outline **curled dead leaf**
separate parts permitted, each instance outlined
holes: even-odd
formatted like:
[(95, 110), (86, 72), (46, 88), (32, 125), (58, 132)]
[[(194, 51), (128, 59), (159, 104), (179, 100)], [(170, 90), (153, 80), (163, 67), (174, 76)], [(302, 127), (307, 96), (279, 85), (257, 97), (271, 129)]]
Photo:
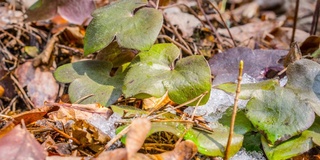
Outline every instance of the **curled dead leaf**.
[(130, 129), (127, 134), (126, 145), (127, 152), (128, 156), (127, 156), (129, 160), (139, 149), (140, 149), (143, 144), (146, 137), (148, 133), (151, 128), (151, 122), (146, 118), (138, 118), (134, 120), (133, 121), (131, 124)]

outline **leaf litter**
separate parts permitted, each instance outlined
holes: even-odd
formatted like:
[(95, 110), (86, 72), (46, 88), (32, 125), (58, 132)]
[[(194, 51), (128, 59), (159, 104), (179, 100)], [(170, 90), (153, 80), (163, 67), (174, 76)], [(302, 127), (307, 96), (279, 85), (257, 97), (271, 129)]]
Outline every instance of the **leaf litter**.
[[(133, 1), (119, 0), (121, 2), (101, 1), (94, 4), (92, 0), (81, 3), (77, 1), (38, 2), (27, 11), (29, 23), (22, 22), (23, 16), (18, 14), (3, 14), (9, 20), (1, 21), (1, 39), (0, 48), (2, 59), (0, 84), (3, 88), (1, 99), (1, 108), (0, 153), (6, 157), (44, 159), (76, 158), (115, 159), (184, 159), (214, 157), (223, 157), (228, 133), (228, 116), (223, 112), (233, 104), (233, 94), (240, 58), (245, 61), (244, 78), (250, 83), (244, 86), (241, 98), (247, 99), (240, 102), (240, 112), (235, 136), (233, 137), (232, 154), (234, 159), (282, 159), (297, 156), (319, 145), (319, 132), (316, 128), (318, 122), (319, 80), (318, 72), (319, 36), (308, 36), (316, 2), (304, 1), (300, 4), (298, 28), (294, 39), (300, 44), (293, 52), (290, 44), (295, 3), (291, 1), (267, 1), (259, 0), (248, 3), (242, 0), (226, 2), (204, 2), (180, 0), (176, 2), (168, 0), (159, 4), (140, 0)], [(167, 65), (156, 64), (162, 61), (152, 49), (154, 43), (171, 43), (178, 47), (177, 54)], [(244, 150), (250, 150), (250, 134), (260, 137), (257, 150), (265, 153), (266, 157)], [(117, 21), (105, 13), (121, 15), (113, 10), (118, 7), (133, 16), (125, 20), (124, 16), (118, 16)], [(7, 3), (0, 11), (25, 12), (23, 4), (13, 11), (13, 3)], [(277, 80), (266, 80), (276, 77), (283, 82), (285, 74), (277, 74), (286, 70), (288, 81), (285, 87), (279, 87)], [(258, 112), (267, 105), (271, 105), (262, 115), (250, 112)], [(90, 25), (90, 14), (95, 8), (103, 5), (107, 5), (95, 11)], [(265, 119), (260, 119), (267, 114), (274, 116), (271, 123)], [(131, 82), (141, 83), (142, 90), (129, 88), (138, 87)], [(24, 144), (14, 143), (19, 137), (25, 140)], [(169, 74), (151, 74), (170, 70)], [(159, 93), (154, 91), (153, 87), (163, 88)], [(299, 111), (292, 106), (299, 105), (303, 111)], [(191, 92), (188, 87), (196, 82), (200, 83), (193, 86)], [(210, 83), (210, 68), (214, 82)], [(308, 116), (300, 116), (300, 112), (307, 112)], [(259, 115), (259, 123), (254, 120), (255, 115)], [(295, 145), (291, 153), (285, 150)], [(318, 156), (311, 152), (306, 154), (310, 156)], [(199, 101), (202, 106), (189, 108), (186, 106), (199, 106)], [(85, 30), (81, 24), (89, 25)], [(59, 83), (54, 80), (52, 75), (53, 71), (56, 79)], [(155, 82), (145, 83), (152, 78)], [(144, 57), (150, 51), (155, 53)], [(142, 12), (150, 14), (142, 17)], [(294, 116), (287, 110), (296, 112)], [(15, 152), (18, 148), (25, 152)], [(222, 117), (221, 124), (216, 121)], [(34, 146), (22, 149), (26, 145)], [(171, 57), (165, 54), (164, 59)], [(292, 104), (288, 107), (283, 103)], [(36, 47), (33, 52), (30, 47)], [(126, 131), (125, 126), (131, 126)], [(125, 146), (120, 144), (119, 139)]]

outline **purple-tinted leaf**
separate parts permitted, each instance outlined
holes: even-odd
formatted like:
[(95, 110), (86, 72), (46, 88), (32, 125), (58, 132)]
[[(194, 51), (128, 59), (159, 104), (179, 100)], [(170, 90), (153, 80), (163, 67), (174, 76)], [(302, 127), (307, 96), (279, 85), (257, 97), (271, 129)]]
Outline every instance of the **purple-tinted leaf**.
[(215, 77), (213, 84), (215, 85), (227, 82), (232, 82), (236, 81), (238, 74), (238, 68), (240, 60), (244, 60), (244, 70), (243, 72), (259, 80), (265, 79), (265, 73), (270, 69), (279, 71), (283, 69), (283, 65), (279, 63), (280, 57), (286, 55), (288, 51), (282, 50), (252, 50), (248, 48), (240, 47), (236, 47), (238, 48), (233, 48), (226, 51), (218, 54), (213, 57), (209, 61), (211, 72)]
[(50, 19), (51, 18), (58, 14), (59, 14), (65, 19), (72, 23), (81, 25), (84, 22), (88, 23), (91, 19), (91, 13), (95, 8), (95, 6), (93, 0), (43, 0), (39, 0), (33, 5), (28, 9), (27, 13), (28, 17), (25, 21), (33, 21)]

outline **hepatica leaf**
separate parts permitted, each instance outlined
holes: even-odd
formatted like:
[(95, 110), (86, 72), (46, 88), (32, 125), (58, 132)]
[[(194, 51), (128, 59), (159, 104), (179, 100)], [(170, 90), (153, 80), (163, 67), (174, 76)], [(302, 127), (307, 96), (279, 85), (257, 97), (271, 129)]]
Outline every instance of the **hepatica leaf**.
[[(208, 91), (210, 94), (211, 84), (211, 80), (210, 69), (207, 62), (203, 56), (196, 55), (187, 57), (179, 60), (175, 63), (175, 61), (178, 57), (180, 53), (179, 49), (174, 44), (155, 44), (150, 50), (139, 53), (133, 60), (130, 66), (124, 82), (123, 93), (128, 97), (134, 96), (138, 98), (144, 98), (152, 96), (155, 97), (161, 97), (167, 90), (170, 99), (179, 104), (186, 102)], [(201, 104), (205, 104), (209, 97), (209, 93), (202, 99)], [(189, 105), (196, 105), (196, 101), (195, 103)]]
[(81, 102), (85, 104), (92, 103), (99, 103), (103, 105), (108, 106), (113, 103), (118, 99), (121, 94), (121, 89), (123, 82), (123, 74), (118, 74), (111, 78), (109, 74), (112, 67), (111, 62), (90, 60), (88, 61), (81, 61), (64, 65), (60, 67), (54, 72), (54, 76), (57, 81), (64, 83), (71, 83), (69, 89), (69, 94), (71, 102), (74, 102), (86, 96), (93, 94), (94, 95), (90, 97)]
[[(224, 130), (225, 129), (216, 128), (213, 133), (209, 133), (192, 129), (189, 130), (184, 137), (184, 139), (188, 140), (192, 140), (197, 146), (198, 147), (198, 151), (202, 154), (210, 156), (217, 156), (224, 157), (224, 154), (228, 139), (228, 135), (229, 135), (228, 131)], [(232, 140), (230, 152), (230, 157), (237, 153), (240, 149), (242, 145), (243, 140), (243, 136), (238, 134), (234, 134), (232, 138)]]
[(255, 92), (253, 98), (248, 102), (247, 107), (248, 111), (246, 115), (252, 123), (266, 138), (271, 145), (277, 144), (299, 134), (303, 131), (310, 127), (314, 121), (315, 115), (312, 109), (312, 104), (307, 101), (300, 100), (302, 99), (290, 89), (276, 87), (275, 90), (259, 90)]
[[(241, 87), (241, 91), (239, 97), (241, 99), (250, 99), (255, 91), (260, 89), (265, 90), (273, 90), (275, 86), (278, 86), (279, 84), (278, 80), (270, 79), (272, 80), (266, 80), (258, 83), (254, 83), (242, 84)], [(222, 90), (229, 94), (234, 95), (235, 95), (237, 87), (237, 84), (232, 82), (227, 82), (229, 83), (225, 83), (215, 86), (215, 88)]]
[(270, 145), (268, 144), (266, 139), (262, 136), (261, 138), (262, 144), (264, 151), (269, 159), (272, 160), (289, 159), (295, 156), (299, 155), (308, 151), (312, 148), (317, 144), (318, 145), (315, 141), (319, 141), (320, 137), (320, 134), (317, 133), (312, 131), (306, 130), (298, 137), (289, 140), (275, 147), (270, 147)]
[(122, 47), (135, 49), (142, 50), (148, 50), (152, 46), (155, 41), (162, 26), (163, 20), (162, 13), (156, 9), (143, 7), (147, 4), (147, 0), (122, 0), (107, 6), (103, 7), (96, 10), (92, 13), (93, 19), (87, 29), (84, 41), (85, 41), (84, 51), (85, 49), (85, 55), (98, 51), (102, 49), (108, 45), (116, 38), (118, 44)]

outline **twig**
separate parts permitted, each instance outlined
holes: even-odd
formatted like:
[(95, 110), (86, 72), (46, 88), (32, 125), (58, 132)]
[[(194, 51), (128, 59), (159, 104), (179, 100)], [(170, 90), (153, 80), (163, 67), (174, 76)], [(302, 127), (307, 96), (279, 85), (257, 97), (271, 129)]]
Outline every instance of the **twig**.
[(72, 137), (69, 135), (58, 129), (50, 124), (47, 123), (47, 125), (55, 131), (57, 132), (64, 137), (68, 139), (69, 139), (73, 140), (76, 144), (81, 145), (80, 141), (79, 141), (73, 137)]
[(225, 155), (224, 159), (227, 160), (229, 159), (229, 156), (230, 148), (232, 140), (234, 128), (235, 120), (237, 112), (237, 105), (241, 88), (242, 75), (243, 69), (243, 60), (241, 60), (239, 64), (239, 71), (237, 87), (236, 94), (234, 101), (233, 112), (231, 121), (230, 126), (230, 128), (228, 140), (226, 148)]
[(124, 135), (129, 131), (131, 124), (126, 127), (119, 133), (106, 144), (105, 149), (106, 150), (111, 146), (117, 141)]
[(191, 14), (195, 16), (202, 24), (203, 26), (207, 25), (202, 21), (201, 17), (200, 19), (199, 17), (195, 11), (191, 8), (185, 4), (181, 3), (177, 3), (179, 4), (174, 4), (167, 6), (163, 7), (159, 7), (160, 9), (164, 9), (178, 6), (182, 5), (180, 6), (185, 6)]
[(35, 58), (33, 62), (33, 66), (37, 67), (38, 66), (41, 64), (48, 64), (51, 57), (53, 51), (55, 47), (55, 43), (59, 41), (58, 37), (64, 30), (64, 29), (54, 34), (51, 38), (47, 43), (44, 50)]
[(30, 109), (35, 108), (34, 104), (33, 103), (29, 98), (23, 88), (19, 83), (18, 81), (12, 73), (11, 72), (10, 77), (14, 82), (18, 88), (21, 92), (23, 96), (23, 100), (26, 100), (27, 103), (26, 104), (29, 110), (32, 110)]
[(313, 18), (310, 31), (310, 35), (316, 35), (319, 18), (320, 12), (320, 0), (317, 0), (317, 2), (314, 14), (313, 13)]
[(189, 55), (193, 55), (193, 53), (191, 52), (182, 45), (169, 37), (170, 36), (164, 35), (159, 35), (158, 38), (163, 38), (168, 41), (170, 41), (170, 42), (175, 44), (176, 45)]
[(208, 18), (201, 5), (201, 1), (200, 3), (201, 0), (197, 0), (197, 3), (200, 10), (204, 16), (211, 29), (216, 36), (218, 41), (218, 43), (222, 44), (222, 41), (220, 36), (216, 30), (213, 26), (209, 19)]
[(92, 94), (88, 94), (90, 95), (87, 95), (83, 97), (81, 97), (81, 98), (74, 102), (74, 104), (80, 103), (89, 98), (96, 95)]
[(12, 38), (20, 44), (20, 46), (25, 46), (25, 44), (20, 40), (19, 39), (8, 32), (2, 29), (0, 29), (0, 31)]
[(216, 10), (219, 15), (219, 16), (228, 32), (229, 35), (232, 41), (233, 41), (234, 47), (237, 47), (236, 43), (229, 29), (229, 28), (226, 23), (222, 16), (222, 15), (217, 7), (210, 1), (208, 1), (211, 6)]
[(296, 5), (294, 19), (294, 23), (292, 31), (291, 43), (295, 42), (294, 41), (295, 34), (297, 21), (298, 21), (298, 16), (299, 4), (299, 0), (296, 0)]
[(191, 120), (193, 120), (196, 112), (196, 110), (203, 98), (206, 94), (203, 94), (199, 99), (195, 107), (192, 115)]
[(165, 21), (166, 19), (166, 21), (172, 29), (173, 33), (177, 36), (178, 40), (183, 44), (184, 44), (184, 45), (186, 48), (187, 49), (191, 52), (192, 52), (190, 48), (183, 38), (182, 37), (178, 32), (176, 28), (169, 22), (171, 21), (168, 21), (166, 16), (164, 15), (163, 14)]

